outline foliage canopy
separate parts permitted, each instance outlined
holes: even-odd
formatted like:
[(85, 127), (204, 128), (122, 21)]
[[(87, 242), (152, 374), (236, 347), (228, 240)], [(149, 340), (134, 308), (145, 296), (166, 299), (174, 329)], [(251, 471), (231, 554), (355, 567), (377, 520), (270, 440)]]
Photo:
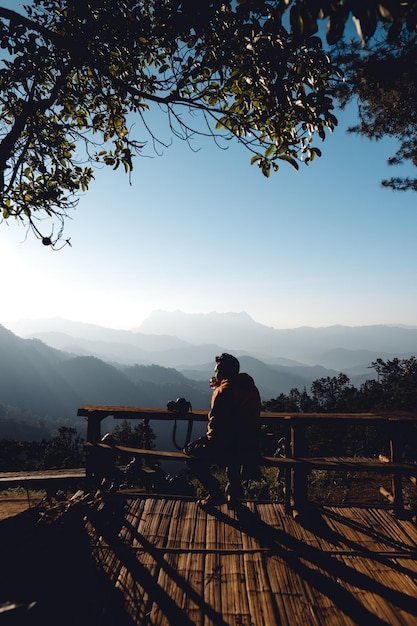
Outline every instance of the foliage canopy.
[[(65, 218), (77, 201), (78, 194), (87, 191), (96, 167), (123, 167), (128, 174), (132, 169), (134, 156), (142, 152), (147, 140), (159, 146), (158, 131), (150, 127), (149, 107), (162, 107), (173, 135), (188, 141), (196, 134), (235, 139), (250, 151), (252, 160), (266, 177), (284, 161), (298, 169), (300, 161), (308, 165), (321, 152), (314, 143), (337, 125), (330, 86), (342, 76), (325, 49), (319, 34), (319, 20), (327, 19), (327, 43), (336, 43), (343, 35), (347, 18), (353, 14), (361, 38), (372, 36), (380, 20), (391, 22), (390, 34), (404, 24), (413, 31), (417, 20), (417, 2), (350, 0), (339, 2), (323, 0), (152, 0), (34, 0), (20, 12), (0, 7), (0, 47), (5, 51), (0, 67), (0, 205), (3, 219), (16, 218), (32, 229), (45, 245), (61, 245)], [(42, 232), (39, 219), (59, 220), (60, 232)], [(130, 129), (131, 120), (138, 136)], [(196, 122), (192, 114), (200, 113)]]
[[(358, 102), (359, 122), (348, 131), (376, 140), (388, 135), (398, 140), (398, 150), (388, 161), (388, 165), (401, 165), (407, 162), (417, 167), (417, 47), (416, 35), (405, 31), (396, 38), (395, 47), (386, 39), (378, 39), (364, 49), (354, 42), (347, 45), (339, 45), (333, 58), (344, 68), (345, 81), (337, 86), (335, 92), (342, 107), (354, 99)], [(389, 180), (382, 180), (382, 185), (397, 190), (417, 190), (417, 178), (392, 176)]]
[(377, 380), (369, 379), (362, 384), (359, 389), (353, 386), (347, 376), (341, 373), (334, 377), (327, 377), (318, 379), (313, 382), (309, 394), (305, 388), (302, 392), (295, 388), (287, 395), (283, 394), (264, 403), (264, 409), (272, 411), (310, 412), (361, 412), (385, 410), (403, 411), (411, 411), (415, 410), (417, 398), (417, 358), (413, 356), (404, 359), (396, 358), (385, 361), (379, 358), (371, 364), (377, 375)]

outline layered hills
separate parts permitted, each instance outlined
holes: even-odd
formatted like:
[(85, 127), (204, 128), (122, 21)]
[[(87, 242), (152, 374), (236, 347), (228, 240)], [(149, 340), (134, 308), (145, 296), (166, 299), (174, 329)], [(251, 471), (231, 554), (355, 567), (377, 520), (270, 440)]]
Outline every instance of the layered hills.
[[(194, 315), (178, 312), (170, 313), (158, 311), (154, 313), (135, 330), (119, 330), (57, 318), (46, 320), (23, 320), (6, 328), (0, 326), (0, 404), (20, 410), (26, 417), (28, 413), (45, 428), (55, 424), (80, 421), (76, 416), (78, 407), (87, 403), (165, 407), (168, 401), (180, 397), (188, 398), (194, 408), (207, 409), (211, 398), (207, 380), (212, 376), (214, 356), (224, 351), (231, 352), (241, 360), (241, 369), (254, 376), (264, 401), (295, 388), (309, 388), (314, 380), (344, 372), (357, 387), (365, 380), (375, 377), (371, 364), (376, 359), (407, 358), (417, 354), (417, 328), (396, 326), (331, 327), (279, 330), (257, 323), (245, 313)], [(2, 417), (0, 413), (0, 438), (2, 434)]]

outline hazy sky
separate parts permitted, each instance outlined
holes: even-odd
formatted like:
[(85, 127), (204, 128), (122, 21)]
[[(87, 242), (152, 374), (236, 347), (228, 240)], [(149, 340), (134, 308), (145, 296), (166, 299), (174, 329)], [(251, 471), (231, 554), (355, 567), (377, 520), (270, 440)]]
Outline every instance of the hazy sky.
[[(229, 144), (228, 150), (220, 150), (208, 139), (195, 139), (195, 152), (177, 139), (160, 157), (154, 155), (150, 144), (146, 152), (154, 158), (136, 158), (130, 186), (128, 176), (108, 169), (98, 173), (90, 190), (83, 198), (65, 230), (73, 245), (56, 252), (44, 246), (16, 224), (0, 224), (1, 309), (0, 322), (7, 327), (18, 318), (61, 317), (117, 328), (136, 328), (154, 309), (192, 313), (246, 311), (258, 322), (279, 328), (390, 323), (417, 325), (416, 267), (417, 193), (394, 193), (380, 187), (381, 177), (407, 172), (386, 167), (386, 159), (394, 152), (395, 143), (386, 141), (377, 143), (346, 134), (346, 114), (337, 129), (320, 144), (324, 156), (296, 172), (285, 163), (267, 180), (256, 167), (249, 164), (250, 155), (243, 148)], [(169, 133), (161, 125), (160, 136), (166, 139)], [(47, 234), (51, 226), (42, 225)]]

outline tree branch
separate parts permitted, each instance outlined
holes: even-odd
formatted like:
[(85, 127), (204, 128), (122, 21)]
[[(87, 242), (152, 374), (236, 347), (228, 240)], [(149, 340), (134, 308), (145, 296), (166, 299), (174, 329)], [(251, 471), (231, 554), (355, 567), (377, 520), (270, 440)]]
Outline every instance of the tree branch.
[(58, 34), (51, 31), (40, 24), (21, 14), (14, 11), (10, 9), (0, 7), (0, 18), (6, 19), (10, 21), (16, 21), (25, 26), (29, 29), (37, 32), (47, 39), (54, 43), (62, 42), (62, 37)]

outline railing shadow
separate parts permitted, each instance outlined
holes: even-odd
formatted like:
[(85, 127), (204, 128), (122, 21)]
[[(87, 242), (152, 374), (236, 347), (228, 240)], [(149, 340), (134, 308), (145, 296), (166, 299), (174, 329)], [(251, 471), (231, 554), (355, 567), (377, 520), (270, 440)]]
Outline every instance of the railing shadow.
[[(401, 612), (406, 612), (417, 624), (417, 597), (408, 595), (406, 591), (395, 589), (374, 577), (378, 565), (382, 565), (415, 580), (417, 572), (397, 562), (396, 558), (416, 558), (417, 549), (406, 545), (379, 530), (369, 528), (363, 523), (345, 517), (334, 512), (312, 507), (307, 515), (299, 519), (299, 524), (304, 525), (306, 529), (335, 546), (335, 551), (324, 551), (285, 531), (282, 527), (272, 526), (261, 519), (256, 507), (251, 508), (241, 505), (229, 514), (219, 509), (212, 509), (206, 513), (215, 517), (220, 524), (229, 525), (253, 538), (267, 559), (280, 558), (303, 583), (329, 599), (334, 607), (357, 624), (371, 626), (390, 626), (389, 617), (382, 617), (374, 612), (373, 605), (365, 601), (368, 593)], [(163, 613), (168, 623), (191, 626), (195, 623), (158, 582), (158, 576), (160, 572), (180, 589), (207, 619), (215, 626), (224, 626), (228, 624), (219, 612), (214, 609), (164, 557), (164, 550), (150, 542), (127, 518), (123, 509), (115, 510), (116, 500), (112, 500), (100, 509), (92, 508), (88, 515), (95, 536), (100, 538), (102, 555), (106, 549), (112, 554), (107, 574), (126, 594), (134, 598), (130, 605), (129, 611), (134, 623), (148, 626), (155, 623), (155, 608)], [(388, 546), (394, 555), (381, 554), (366, 547), (330, 527), (326, 517), (359, 531), (376, 543)], [(338, 558), (337, 550), (339, 546), (369, 561), (369, 574), (357, 569), (351, 564)], [(137, 558), (136, 552), (131, 545), (132, 540), (138, 543), (146, 564)], [(280, 621), (278, 605), (272, 597), (277, 625)], [(123, 532), (129, 537), (129, 542), (124, 541)], [(127, 582), (124, 591), (122, 577)]]
[[(113, 524), (108, 523), (108, 508), (104, 507), (101, 511), (92, 509), (89, 515), (89, 521), (93, 524), (95, 533), (107, 543), (114, 555), (117, 565), (112, 571), (107, 572), (111, 577), (117, 578), (119, 571), (123, 568), (129, 573), (128, 577), (131, 581), (129, 594), (132, 590), (132, 585), (136, 587), (136, 592), (140, 595), (136, 599), (135, 606), (130, 607), (131, 616), (136, 624), (146, 626), (154, 623), (151, 612), (152, 605), (157, 605), (158, 609), (165, 615), (168, 623), (184, 626), (195, 626), (195, 622), (179, 607), (171, 597), (157, 582), (158, 575), (152, 574), (145, 565), (139, 561), (134, 550), (121, 539), (119, 535), (122, 527), (128, 530), (131, 536), (154, 561), (157, 572), (163, 571), (184, 593), (191, 600), (198, 606), (202, 614), (207, 616), (215, 626), (228, 626), (222, 616), (193, 589), (184, 577), (179, 574), (166, 560), (162, 551), (157, 548), (126, 519), (120, 510), (116, 524), (113, 510)], [(109, 507), (114, 507), (116, 501), (112, 501)]]
[[(374, 579), (372, 567), (367, 575), (348, 565), (337, 558), (337, 553), (328, 553), (308, 544), (279, 528), (273, 527), (263, 521), (256, 512), (242, 505), (236, 512), (236, 520), (218, 510), (212, 513), (224, 522), (238, 527), (244, 532), (258, 540), (261, 546), (270, 548), (271, 554), (281, 558), (308, 584), (329, 598), (335, 606), (358, 624), (366, 624), (370, 626), (389, 626), (389, 622), (379, 617), (357, 599), (356, 595), (343, 587), (342, 583), (379, 596), (393, 605), (417, 618), (417, 597), (413, 597), (404, 592), (394, 589)], [(331, 541), (336, 545), (347, 542), (346, 537), (329, 528), (324, 517), (318, 508), (310, 507), (308, 513), (298, 521), (318, 535)], [(405, 568), (376, 552), (366, 549), (354, 542), (350, 542), (350, 547), (358, 553), (376, 563), (382, 563), (401, 573), (416, 578), (415, 570)], [(369, 529), (369, 533), (376, 540), (388, 542), (406, 557), (415, 556), (417, 551)], [(366, 526), (360, 525), (361, 531), (366, 533)]]

